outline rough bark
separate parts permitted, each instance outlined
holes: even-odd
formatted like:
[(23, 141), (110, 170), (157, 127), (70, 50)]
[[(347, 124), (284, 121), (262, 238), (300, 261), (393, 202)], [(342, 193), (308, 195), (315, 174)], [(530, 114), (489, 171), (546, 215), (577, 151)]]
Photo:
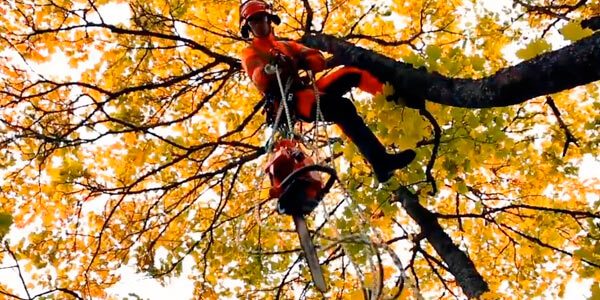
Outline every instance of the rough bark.
[(440, 225), (436, 216), (420, 204), (417, 196), (404, 187), (402, 187), (396, 192), (397, 199), (402, 205), (412, 219), (414, 219), (421, 228), (421, 233), (435, 249), (438, 254), (446, 264), (451, 272), (457, 280), (463, 291), (467, 297), (472, 298), (478, 297), (489, 289), (487, 284), (478, 272), (469, 257), (454, 244), (450, 238), (444, 231)]
[(305, 36), (301, 41), (308, 46), (332, 53), (337, 62), (344, 65), (355, 66), (369, 71), (382, 80), (392, 83), (400, 96), (404, 98), (409, 107), (420, 107), (424, 99), (445, 105), (470, 108), (500, 107), (514, 105), (535, 97), (546, 95), (600, 80), (600, 31), (569, 46), (539, 56), (533, 59), (500, 70), (493, 75), (480, 79), (449, 78), (434, 72), (432, 73), (423, 68), (415, 69), (412, 65), (394, 60), (378, 53), (356, 46), (344, 40), (329, 35), (319, 34)]

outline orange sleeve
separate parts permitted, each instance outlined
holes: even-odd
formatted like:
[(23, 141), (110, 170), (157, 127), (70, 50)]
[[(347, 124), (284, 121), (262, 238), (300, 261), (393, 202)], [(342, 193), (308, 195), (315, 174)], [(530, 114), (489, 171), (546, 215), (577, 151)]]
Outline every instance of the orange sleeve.
[(301, 61), (301, 65), (303, 65), (314, 72), (320, 72), (326, 68), (326, 62), (324, 57), (318, 50), (311, 48), (305, 46), (299, 43), (295, 42), (291, 42), (290, 44), (298, 55)]
[(241, 58), (241, 63), (243, 68), (260, 92), (263, 93), (265, 92), (267, 88), (269, 83), (272, 79), (269, 75), (264, 72), (264, 68), (266, 64), (260, 56), (251, 48), (247, 48), (242, 51)]

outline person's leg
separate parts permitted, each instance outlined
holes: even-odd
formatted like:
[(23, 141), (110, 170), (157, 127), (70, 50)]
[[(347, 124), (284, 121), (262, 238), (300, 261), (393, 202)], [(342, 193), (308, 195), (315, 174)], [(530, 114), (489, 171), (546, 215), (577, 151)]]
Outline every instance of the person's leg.
[[(320, 78), (316, 83), (317, 88), (321, 95), (327, 95), (332, 98), (341, 97), (355, 87), (374, 95), (382, 91), (383, 86), (381, 82), (367, 71), (352, 67), (343, 67), (335, 71)], [(315, 109), (316, 100), (314, 96), (313, 87), (309, 87), (295, 92), (296, 100), (296, 111), (301, 118), (306, 121), (314, 121), (315, 117), (314, 113)]]
[(369, 72), (353, 67), (343, 67), (321, 78), (317, 82), (317, 87), (322, 92), (329, 95), (342, 96), (351, 90), (351, 88), (356, 87), (373, 95), (374, 95), (382, 91), (383, 84)]
[[(414, 159), (416, 153), (412, 150), (406, 150), (396, 154), (388, 154), (385, 148), (364, 122), (358, 114), (354, 105), (349, 99), (341, 97), (354, 87), (358, 87), (373, 94), (381, 91), (382, 85), (376, 78), (366, 71), (351, 67), (345, 67), (323, 77), (317, 81), (317, 89), (321, 91), (320, 98), (321, 110), (326, 121), (335, 122), (342, 130), (357, 146), (362, 155), (367, 159), (372, 166), (377, 177), (380, 182), (385, 182), (393, 175), (393, 171), (405, 167)], [(316, 114), (316, 102), (312, 88), (296, 92), (297, 101), (296, 108), (299, 116), (306, 121), (314, 121)]]
[(358, 148), (361, 153), (372, 166), (377, 178), (381, 182), (385, 182), (389, 180), (393, 174), (394, 170), (402, 168), (408, 165), (415, 158), (415, 152), (412, 150), (406, 150), (396, 154), (388, 154), (385, 148), (373, 133), (366, 125), (363, 120), (358, 114), (354, 105), (349, 99), (342, 97), (333, 97), (330, 95), (323, 95), (321, 98), (321, 110), (326, 121), (330, 121), (335, 123), (341, 128), (344, 133)]

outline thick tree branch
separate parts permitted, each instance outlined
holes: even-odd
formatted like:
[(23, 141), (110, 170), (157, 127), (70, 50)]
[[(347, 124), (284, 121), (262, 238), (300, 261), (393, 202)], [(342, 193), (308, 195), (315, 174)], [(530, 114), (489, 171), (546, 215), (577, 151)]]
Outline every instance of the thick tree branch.
[(544, 54), (532, 59), (498, 71), (494, 75), (480, 79), (465, 79), (445, 77), (435, 72), (431, 73), (423, 68), (415, 69), (412, 65), (400, 62), (372, 51), (354, 45), (344, 40), (330, 35), (316, 34), (303, 38), (302, 42), (308, 46), (332, 53), (342, 64), (361, 68), (369, 71), (383, 81), (391, 82), (399, 95), (405, 99), (409, 107), (422, 107), (422, 99), (450, 106), (473, 108), (500, 107), (518, 104), (532, 98), (561, 91), (596, 81), (600, 79), (600, 32), (561, 49)]
[(453, 243), (451, 239), (444, 231), (438, 222), (437, 217), (419, 203), (418, 196), (409, 191), (406, 187), (401, 187), (396, 193), (396, 200), (400, 202), (411, 218), (417, 222), (421, 229), (421, 232), (424, 236), (434, 248), (438, 254), (447, 265), (449, 270), (457, 280), (463, 291), (469, 298), (474, 298), (478, 297), (489, 289), (487, 284), (478, 272), (470, 258)]

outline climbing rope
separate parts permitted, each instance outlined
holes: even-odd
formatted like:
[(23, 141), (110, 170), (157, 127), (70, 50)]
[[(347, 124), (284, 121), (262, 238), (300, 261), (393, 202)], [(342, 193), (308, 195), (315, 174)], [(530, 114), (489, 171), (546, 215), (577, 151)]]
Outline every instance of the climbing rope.
[[(373, 240), (366, 234), (362, 232), (358, 234), (354, 234), (347, 236), (339, 236), (340, 229), (334, 224), (335, 229), (334, 231), (335, 235), (333, 244), (338, 244), (359, 243), (369, 245), (370, 252), (375, 252), (376, 250)], [(319, 134), (318, 135), (320, 122), (325, 123), (325, 119), (321, 109), (320, 96), (313, 73), (309, 70), (307, 71), (310, 81), (311, 81), (316, 103), (314, 138), (315, 144), (318, 140)], [(344, 194), (344, 199), (341, 201), (345, 201), (355, 210), (361, 210), (352, 199), (348, 190), (344, 183), (339, 180), (338, 181)], [(328, 149), (331, 156), (330, 164), (335, 170), (335, 162), (333, 158), (334, 153), (330, 138), (327, 130), (325, 127), (324, 132)], [(376, 270), (370, 255), (369, 264), (371, 268), (371, 272), (377, 276), (374, 281), (376, 295), (380, 293), (378, 290), (379, 282), (383, 280), (383, 278), (378, 278)], [(350, 262), (355, 270), (357, 275), (362, 283), (364, 283), (364, 275), (357, 264), (350, 258)], [(324, 201), (320, 204), (323, 210), (323, 217), (327, 223), (332, 224), (330, 223), (329, 212)], [(367, 224), (365, 219), (360, 212), (359, 214), (360, 222), (363, 224)]]
[[(291, 124), (291, 116), (287, 107), (287, 101), (283, 100), (284, 105), (279, 105), (269, 138), (267, 140), (265, 148), (266, 153), (271, 153), (275, 143), (275, 135), (277, 132), (283, 111), (285, 108), (288, 128), (293, 134), (293, 128)], [(271, 64), (265, 66), (265, 71), (267, 74), (271, 74), (275, 73), (280, 91), (281, 95), (281, 99), (286, 99), (290, 88), (292, 84), (292, 80), (288, 79), (284, 88), (281, 80), (280, 73), (277, 65), (269, 65)], [(261, 203), (260, 201), (251, 209), (255, 210), (255, 220), (258, 227), (259, 228), (263, 227), (262, 220), (260, 216), (260, 211)], [(265, 174), (265, 170), (261, 168), (258, 176), (258, 180), (256, 184), (256, 191), (260, 193)], [(267, 230), (278, 231), (277, 229), (269, 226), (264, 226)], [(262, 249), (259, 243), (259, 250), (258, 254), (260, 260)]]
[[(271, 134), (267, 141), (266, 152), (270, 153), (274, 144), (274, 138), (278, 128), (283, 109), (285, 108), (286, 115), (288, 128), (291, 132), (291, 136), (295, 134), (288, 106), (287, 105), (287, 101), (282, 100), (283, 105), (279, 105), (273, 125)], [(292, 83), (291, 77), (286, 82), (285, 89), (283, 86), (278, 68), (276, 65), (267, 65), (265, 68), (265, 72), (268, 74), (276, 74), (277, 79), (280, 90), (281, 95), (281, 99), (289, 99), (292, 94), (288, 93)]]
[[(275, 72), (279, 88), (280, 89), (282, 106), (284, 107), (286, 115), (289, 134), (295, 135), (295, 132), (289, 108), (287, 102), (292, 100), (293, 94), (289, 93), (289, 89), (287, 85), (291, 86), (292, 79), (288, 78), (286, 83), (286, 87), (285, 91), (282, 84), (281, 75), (279, 69), (277, 65), (275, 65)], [(274, 127), (277, 128), (277, 125)]]
[[(402, 262), (390, 246), (386, 244), (378, 230), (370, 229), (375, 236), (379, 243), (375, 243), (361, 228), (361, 233), (344, 236), (339, 235), (340, 230), (334, 225), (335, 238), (333, 243), (322, 250), (325, 250), (337, 244), (359, 243), (368, 245), (369, 251), (373, 254), (378, 254), (377, 247), (383, 248), (393, 260), (400, 274), (402, 280), (406, 281), (413, 292), (419, 299), (423, 299), (419, 292), (411, 279), (405, 274)], [(316, 108), (315, 125), (313, 139), (316, 142), (319, 136), (319, 127), (321, 122), (325, 123), (325, 119), (322, 112), (320, 102), (320, 94), (316, 85), (316, 81), (312, 72), (308, 70), (308, 75), (312, 84), (316, 102)], [(341, 180), (337, 180), (344, 194), (344, 199), (354, 211), (359, 211), (358, 215), (361, 224), (368, 224), (366, 219), (363, 215), (362, 211), (353, 200), (347, 187)], [(379, 272), (376, 272), (376, 267), (372, 260), (372, 256), (370, 256), (369, 263), (370, 268), (375, 280), (373, 282), (372, 290), (377, 299), (382, 291), (378, 288), (384, 279), (379, 277)], [(332, 157), (329, 163), (335, 170), (335, 162), (333, 159), (334, 152), (331, 140), (326, 129), (324, 129), (325, 136), (329, 152)], [(362, 283), (364, 283), (364, 275), (357, 264), (351, 258), (350, 261)], [(323, 209), (323, 217), (326, 222), (330, 224), (329, 212), (324, 201), (320, 204)]]
[[(312, 85), (316, 103), (315, 127), (314, 140), (316, 145), (318, 138), (318, 131), (320, 122), (325, 123), (325, 119), (321, 109), (321, 104), (320, 93), (318, 90), (314, 76), (311, 70), (308, 70), (307, 72)], [(324, 131), (327, 143), (328, 149), (332, 158), (328, 164), (335, 169), (335, 164), (333, 158), (334, 153), (332, 143), (331, 145), (331, 140), (327, 131), (325, 127)], [(317, 154), (318, 156), (318, 151)]]

